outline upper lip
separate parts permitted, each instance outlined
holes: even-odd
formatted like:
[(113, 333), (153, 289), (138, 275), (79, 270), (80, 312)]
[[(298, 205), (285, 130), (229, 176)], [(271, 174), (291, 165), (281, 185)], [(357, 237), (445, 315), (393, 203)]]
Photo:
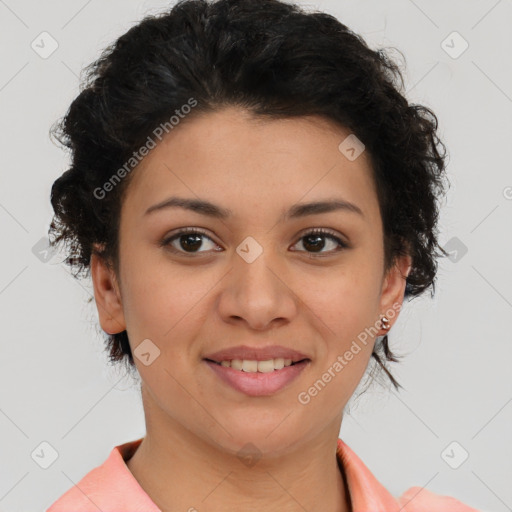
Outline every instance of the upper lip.
[(304, 359), (309, 359), (308, 356), (296, 350), (284, 346), (276, 345), (261, 347), (252, 347), (244, 345), (239, 346), (223, 349), (219, 351), (211, 353), (205, 356), (205, 358), (213, 361), (218, 362), (235, 359), (264, 361), (277, 358), (290, 359), (295, 363)]

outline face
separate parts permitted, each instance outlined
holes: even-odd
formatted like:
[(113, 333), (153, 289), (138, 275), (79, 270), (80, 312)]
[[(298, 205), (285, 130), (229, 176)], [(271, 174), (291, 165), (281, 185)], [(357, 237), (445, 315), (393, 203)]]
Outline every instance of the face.
[[(369, 158), (365, 152), (352, 161), (339, 150), (340, 143), (351, 133), (320, 117), (262, 121), (241, 110), (231, 108), (185, 121), (166, 136), (136, 168), (122, 206), (120, 228), (120, 271), (117, 280), (96, 256), (90, 262), (101, 325), (110, 334), (126, 328), (142, 383), (146, 421), (155, 429), (188, 432), (207, 443), (235, 453), (250, 440), (261, 452), (277, 453), (330, 429), (338, 435), (343, 409), (366, 370), (376, 337), (385, 334), (378, 322), (381, 314), (397, 311), (402, 302), (409, 259), (399, 260), (394, 268), (385, 274), (382, 222)], [(242, 345), (259, 348), (277, 344), (301, 352), (309, 359), (297, 376), (277, 391), (254, 397), (227, 384), (203, 358), (216, 351)], [(221, 219), (209, 209), (198, 211), (176, 206), (151, 209), (172, 197), (208, 201), (227, 215)], [(302, 210), (302, 216), (289, 213), (302, 204), (330, 201), (351, 203), (353, 207)], [(181, 232), (186, 229), (200, 232), (192, 235)]]

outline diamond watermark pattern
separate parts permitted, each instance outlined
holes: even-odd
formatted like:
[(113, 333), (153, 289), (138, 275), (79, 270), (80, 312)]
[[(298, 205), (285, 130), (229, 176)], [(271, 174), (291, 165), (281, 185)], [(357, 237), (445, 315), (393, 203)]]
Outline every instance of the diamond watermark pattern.
[(46, 469), (50, 467), (57, 459), (59, 455), (57, 451), (51, 444), (46, 441), (42, 441), (32, 452), (31, 457), (42, 469)]
[(155, 343), (154, 343), (149, 339), (145, 339), (136, 347), (134, 351), (134, 355), (146, 366), (151, 365), (160, 355), (160, 350)]
[(31, 47), (42, 59), (46, 59), (50, 57), (57, 49), (59, 45), (57, 41), (47, 32), (43, 31), (31, 42)]
[(357, 159), (365, 150), (365, 145), (358, 138), (355, 134), (351, 134), (342, 141), (342, 142), (338, 147), (339, 150), (348, 160), (353, 161)]
[(441, 453), (441, 457), (446, 463), (449, 466), (453, 469), (457, 469), (469, 458), (469, 453), (456, 441), (452, 441)]
[(237, 456), (241, 461), (244, 464), (249, 467), (251, 467), (255, 465), (261, 457), (261, 452), (255, 445), (251, 443), (247, 443), (238, 452)]
[(46, 263), (51, 260), (55, 253), (53, 248), (49, 244), (49, 240), (45, 235), (31, 248), (32, 252), (41, 262)]
[(468, 251), (468, 247), (457, 237), (453, 237), (444, 245), (443, 249), (449, 253), (448, 259), (454, 263), (458, 262), (465, 256)]
[(453, 59), (457, 59), (466, 51), (469, 46), (469, 44), (458, 31), (452, 31), (441, 43), (441, 48)]
[(249, 236), (242, 241), (237, 247), (236, 252), (248, 263), (252, 263), (262, 254), (263, 250), (262, 246), (253, 238)]

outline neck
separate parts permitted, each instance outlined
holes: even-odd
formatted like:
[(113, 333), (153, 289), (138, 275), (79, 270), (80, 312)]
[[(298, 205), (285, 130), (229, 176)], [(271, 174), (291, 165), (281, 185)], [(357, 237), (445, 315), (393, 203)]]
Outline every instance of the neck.
[(324, 431), (321, 436), (278, 456), (258, 454), (260, 458), (242, 460), (235, 454), (228, 453), (220, 447), (196, 436), (192, 432), (178, 428), (164, 431), (148, 428), (147, 434), (133, 456), (126, 464), (143, 489), (163, 512), (174, 510), (202, 510), (210, 512), (218, 512), (226, 510), (256, 510), (269, 512), (278, 511), (295, 512), (329, 510), (335, 512), (351, 512), (350, 500), (342, 472), (338, 466), (335, 451), (338, 430), (327, 438)]
[[(231, 510), (295, 512), (313, 511), (352, 512), (349, 495), (343, 472), (338, 465), (336, 449), (342, 418), (342, 412), (331, 419), (321, 431), (304, 434), (293, 440), (282, 430), (273, 434), (274, 443), (269, 443), (268, 435), (251, 441), (260, 447), (261, 452), (253, 445), (235, 438), (236, 433), (214, 428), (207, 429), (186, 425), (162, 410), (142, 386), (142, 390), (147, 433), (134, 454), (127, 462), (127, 466), (142, 488), (162, 512), (178, 510), (212, 512)], [(256, 453), (255, 457), (245, 457), (251, 445)]]

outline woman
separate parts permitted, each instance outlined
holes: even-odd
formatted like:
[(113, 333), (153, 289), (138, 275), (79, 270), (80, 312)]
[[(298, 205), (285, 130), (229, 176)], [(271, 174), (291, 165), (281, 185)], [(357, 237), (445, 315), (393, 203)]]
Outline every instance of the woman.
[(72, 150), (72, 167), (53, 184), (51, 201), (56, 214), (50, 229), (53, 244), (69, 242), (69, 266), (91, 275), (101, 328), (105, 331), (111, 360), (139, 373), (147, 430), (145, 437), (115, 447), (107, 459), (49, 507), (49, 512), (112, 511), (328, 510), (333, 511), (475, 511), (457, 500), (414, 487), (395, 499), (339, 436), (344, 408), (373, 360), (398, 388), (385, 362), (395, 360), (386, 336), (399, 315), (404, 298), (418, 296), (434, 284), (439, 247), (436, 234), (437, 198), (444, 190), (445, 164), (435, 114), (425, 107), (409, 105), (398, 89), (401, 73), (382, 51), (372, 51), (359, 36), (328, 14), (307, 12), (277, 0), (184, 0), (160, 16), (148, 17), (117, 40), (89, 69), (87, 82), (55, 131), (57, 138)]

